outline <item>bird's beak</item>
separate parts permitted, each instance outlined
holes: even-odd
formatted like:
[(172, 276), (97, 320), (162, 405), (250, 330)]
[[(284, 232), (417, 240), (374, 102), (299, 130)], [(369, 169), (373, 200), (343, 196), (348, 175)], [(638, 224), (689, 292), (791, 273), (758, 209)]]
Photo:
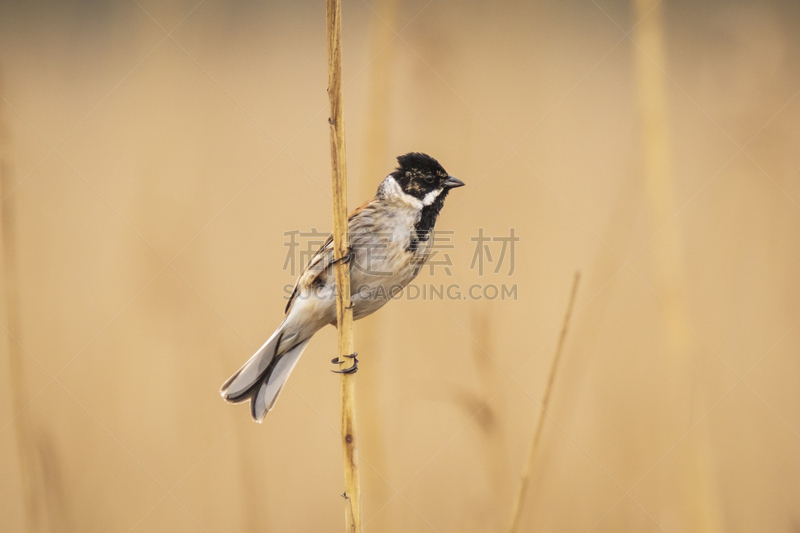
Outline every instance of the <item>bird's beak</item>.
[(447, 180), (442, 183), (445, 188), (454, 188), (461, 187), (466, 184), (454, 176), (450, 175)]

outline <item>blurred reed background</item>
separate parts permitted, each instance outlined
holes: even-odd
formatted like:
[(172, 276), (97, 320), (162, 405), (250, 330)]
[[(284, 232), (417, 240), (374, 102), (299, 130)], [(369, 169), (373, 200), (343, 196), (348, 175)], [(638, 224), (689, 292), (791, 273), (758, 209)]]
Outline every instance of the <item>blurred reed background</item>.
[[(362, 357), (357, 386), (364, 519), (367, 531), (504, 532), (536, 422), (575, 270), (584, 274), (520, 519), (520, 532), (795, 532), (800, 525), (800, 156), (800, 3), (793, 0), (456, 2), (449, 0), (357, 0), (344, 2), (344, 70), (350, 206), (361, 204), (407, 150), (428, 151), (468, 185), (450, 197), (437, 229), (452, 230), (451, 274), (425, 269), (416, 284), (517, 285), (518, 300), (400, 299), (356, 325), (356, 346)], [(324, 3), (125, 0), (0, 2), (0, 172), (3, 288), (0, 317), (0, 530), (16, 532), (342, 531), (338, 378), (329, 372), (336, 341), (331, 327), (316, 336), (263, 426), (249, 422), (246, 408), (222, 403), (217, 388), (280, 323), (283, 307), (287, 231), (331, 230)], [(470, 269), (479, 227), (489, 236), (519, 235), (513, 272)]]

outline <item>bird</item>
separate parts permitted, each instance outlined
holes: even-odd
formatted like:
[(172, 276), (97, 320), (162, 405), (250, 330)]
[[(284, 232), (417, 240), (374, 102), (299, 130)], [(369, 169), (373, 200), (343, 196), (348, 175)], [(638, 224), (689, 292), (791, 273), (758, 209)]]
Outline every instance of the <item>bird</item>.
[[(348, 263), (351, 280), (351, 303), (354, 321), (366, 317), (382, 307), (416, 277), (430, 255), (434, 226), (450, 190), (466, 184), (449, 174), (436, 159), (424, 153), (413, 152), (397, 157), (398, 166), (379, 185), (375, 196), (353, 211), (348, 218), (348, 253), (335, 261), (331, 234), (299, 275), (285, 308), (285, 318), (275, 331), (247, 362), (222, 385), (220, 393), (229, 404), (249, 401), (252, 419), (260, 423), (273, 407), (287, 379), (313, 335), (328, 324), (336, 326), (336, 288), (334, 266), (340, 260)], [(354, 353), (354, 365), (340, 372), (354, 372), (358, 369)], [(331, 362), (340, 363), (337, 357)]]

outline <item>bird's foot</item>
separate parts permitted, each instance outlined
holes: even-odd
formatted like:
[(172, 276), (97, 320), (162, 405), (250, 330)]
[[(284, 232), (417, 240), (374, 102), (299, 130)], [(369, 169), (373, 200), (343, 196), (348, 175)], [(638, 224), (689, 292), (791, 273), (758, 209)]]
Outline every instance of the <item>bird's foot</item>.
[(352, 259), (354, 254), (352, 246), (348, 246), (347, 252), (341, 257), (332, 261), (332, 264), (336, 264), (341, 262), (345, 264), (349, 264)]
[[(348, 374), (352, 374), (357, 372), (358, 368), (358, 361), (357, 357), (358, 353), (354, 353), (349, 355), (344, 355), (341, 357), (352, 359), (354, 363), (350, 367), (340, 370), (332, 370), (333, 373)], [(338, 365), (345, 362), (338, 357), (331, 359), (331, 363)]]

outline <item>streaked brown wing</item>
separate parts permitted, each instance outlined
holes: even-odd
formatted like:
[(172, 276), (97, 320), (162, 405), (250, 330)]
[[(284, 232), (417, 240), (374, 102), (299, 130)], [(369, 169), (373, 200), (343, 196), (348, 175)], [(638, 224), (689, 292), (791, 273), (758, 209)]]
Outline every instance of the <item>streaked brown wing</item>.
[[(285, 314), (288, 314), (300, 288), (307, 288), (324, 283), (330, 269), (334, 257), (333, 250), (333, 236), (329, 235), (327, 239), (319, 249), (311, 258), (306, 266), (300, 274), (285, 309)], [(353, 227), (352, 220), (375, 200), (371, 199), (354, 210), (348, 217), (349, 224), (349, 229)]]

